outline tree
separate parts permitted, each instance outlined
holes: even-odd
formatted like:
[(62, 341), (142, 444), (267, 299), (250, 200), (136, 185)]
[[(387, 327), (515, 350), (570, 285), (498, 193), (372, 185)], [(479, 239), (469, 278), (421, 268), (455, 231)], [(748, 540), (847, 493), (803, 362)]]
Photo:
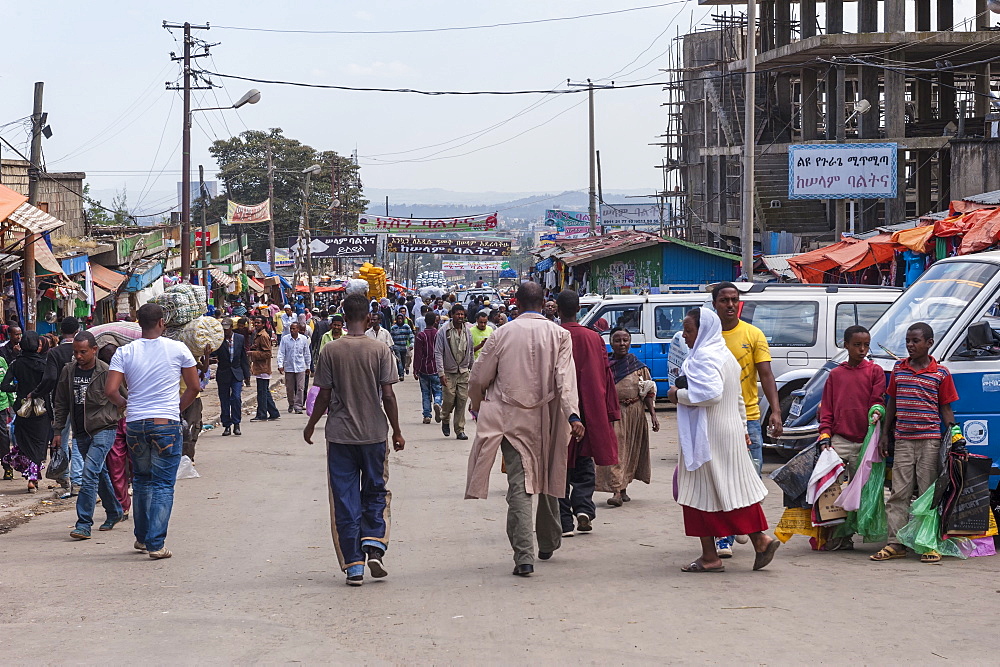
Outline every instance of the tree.
[[(332, 151), (320, 152), (296, 140), (284, 136), (280, 128), (273, 128), (267, 131), (249, 130), (227, 140), (215, 140), (209, 150), (221, 169), (217, 175), (226, 190), (208, 206), (207, 217), (214, 221), (226, 215), (226, 199), (245, 205), (259, 204), (268, 197), (267, 162), (270, 149), (273, 168), (273, 198), (271, 205), (274, 222), (276, 248), (288, 248), (288, 238), (297, 236), (302, 208), (302, 189), (305, 178), (301, 171), (314, 164), (323, 166), (321, 174), (312, 176), (309, 202), (310, 226), (313, 234), (348, 233), (356, 229), (358, 216), (369, 205), (363, 195), (358, 166), (349, 158)], [(268, 246), (267, 224), (240, 226), (248, 233), (252, 256), (264, 260)], [(333, 199), (331, 185), (339, 170), (341, 209), (331, 210)], [(338, 221), (343, 221), (342, 229), (335, 228)], [(192, 219), (199, 219), (193, 212)]]
[(111, 207), (107, 208), (103, 206), (101, 201), (89, 197), (90, 185), (85, 183), (83, 191), (83, 198), (87, 205), (85, 213), (86, 219), (91, 226), (120, 226), (135, 225), (134, 219), (128, 209), (127, 192), (124, 188), (113, 197)]

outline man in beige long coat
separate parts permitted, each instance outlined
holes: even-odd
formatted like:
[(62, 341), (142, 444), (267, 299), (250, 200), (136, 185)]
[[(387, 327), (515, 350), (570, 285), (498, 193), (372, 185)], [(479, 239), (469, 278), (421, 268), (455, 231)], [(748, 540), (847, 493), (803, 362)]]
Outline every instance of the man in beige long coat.
[(524, 282), (515, 294), (521, 315), (496, 331), (487, 341), (473, 367), (469, 383), (470, 408), (478, 415), (477, 434), (470, 454), (466, 498), (487, 498), (490, 472), (494, 465), (498, 448), (502, 450), (508, 478), (507, 533), (514, 552), (515, 576), (528, 576), (533, 573), (534, 541), (532, 526), (532, 495), (539, 495), (535, 527), (538, 535), (539, 558), (546, 561), (561, 544), (561, 529), (558, 500), (565, 495), (569, 437), (582, 438), (584, 427), (578, 415), (577, 384), (570, 333), (539, 314), (544, 302), (542, 288), (536, 283)]

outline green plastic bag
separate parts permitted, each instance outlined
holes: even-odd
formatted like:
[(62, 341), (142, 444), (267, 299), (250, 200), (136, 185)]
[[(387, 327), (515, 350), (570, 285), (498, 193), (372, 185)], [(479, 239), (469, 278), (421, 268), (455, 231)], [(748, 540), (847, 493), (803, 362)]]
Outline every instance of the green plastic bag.
[(967, 556), (959, 546), (959, 540), (953, 539), (941, 540), (940, 535), (940, 516), (938, 512), (938, 508), (934, 506), (934, 487), (932, 486), (912, 504), (910, 511), (911, 515), (910, 521), (897, 533), (897, 540), (919, 554), (925, 554), (933, 551), (945, 556), (949, 556), (965, 559)]
[[(887, 525), (884, 496), (885, 461), (878, 461), (871, 464), (870, 476), (862, 489), (859, 510), (848, 512), (844, 523), (837, 527), (834, 532), (834, 537), (839, 538), (856, 534), (861, 535), (865, 543), (881, 542), (887, 540)], [(863, 461), (874, 433), (880, 427), (877, 423), (870, 426), (857, 460)], [(884, 408), (880, 405), (875, 405), (869, 412), (869, 419), (876, 411), (884, 418)]]

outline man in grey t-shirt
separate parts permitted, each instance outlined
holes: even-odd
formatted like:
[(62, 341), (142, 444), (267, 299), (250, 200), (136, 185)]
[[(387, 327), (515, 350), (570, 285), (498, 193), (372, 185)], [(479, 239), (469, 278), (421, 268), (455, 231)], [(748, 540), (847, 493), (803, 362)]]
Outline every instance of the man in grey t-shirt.
[(348, 331), (336, 343), (323, 346), (317, 361), (314, 384), (320, 388), (309, 420), (304, 430), (304, 440), (311, 444), (315, 426), (322, 415), (327, 414), (325, 430), (328, 470), (331, 493), (332, 534), (340, 566), (347, 573), (347, 585), (361, 586), (366, 561), (374, 578), (387, 576), (382, 560), (388, 545), (389, 523), (389, 493), (386, 487), (388, 456), (387, 435), (391, 423), (393, 449), (400, 452), (406, 444), (399, 428), (397, 404), (392, 385), (399, 381), (395, 356), (390, 347), (365, 335), (369, 306), (364, 296), (353, 294), (344, 299), (343, 308)]

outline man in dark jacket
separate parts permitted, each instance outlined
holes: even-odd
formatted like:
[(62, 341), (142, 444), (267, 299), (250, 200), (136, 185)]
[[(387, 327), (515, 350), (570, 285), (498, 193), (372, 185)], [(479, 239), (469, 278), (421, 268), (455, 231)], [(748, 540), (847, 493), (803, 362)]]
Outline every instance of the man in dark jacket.
[(218, 360), (216, 374), (221, 406), (221, 419), (224, 429), (222, 435), (227, 436), (231, 434), (241, 435), (240, 427), (242, 403), (241, 395), (242, 385), (250, 385), (250, 373), (249, 362), (245, 348), (243, 336), (233, 331), (233, 320), (225, 317), (222, 322), (225, 337), (223, 342), (214, 354)]
[[(72, 422), (76, 447), (83, 457), (84, 463), (77, 505), (78, 520), (70, 536), (76, 539), (90, 539), (97, 496), (108, 517), (98, 530), (108, 531), (124, 518), (124, 512), (115, 494), (106, 465), (106, 458), (114, 443), (116, 431), (121, 415), (119, 409), (104, 395), (109, 365), (97, 358), (98, 347), (95, 337), (87, 331), (75, 335), (72, 345), (73, 358), (62, 371), (56, 383), (53, 399), (54, 425), (55, 434), (52, 444), (53, 450), (60, 446), (61, 430)], [(122, 396), (127, 394), (121, 389)]]
[[(73, 348), (74, 338), (80, 330), (79, 320), (69, 315), (60, 322), (60, 343), (49, 350), (46, 356), (46, 368), (41, 382), (32, 392), (32, 397), (43, 398), (50, 403), (50, 397), (66, 365), (71, 362), (74, 356)], [(72, 497), (81, 484), (84, 464), (83, 456), (74, 446), (71, 451), (70, 424), (68, 421), (61, 431), (57, 431), (60, 435), (61, 448), (66, 457), (72, 459), (66, 478), (60, 480), (60, 484), (67, 490), (61, 497), (65, 498)]]

